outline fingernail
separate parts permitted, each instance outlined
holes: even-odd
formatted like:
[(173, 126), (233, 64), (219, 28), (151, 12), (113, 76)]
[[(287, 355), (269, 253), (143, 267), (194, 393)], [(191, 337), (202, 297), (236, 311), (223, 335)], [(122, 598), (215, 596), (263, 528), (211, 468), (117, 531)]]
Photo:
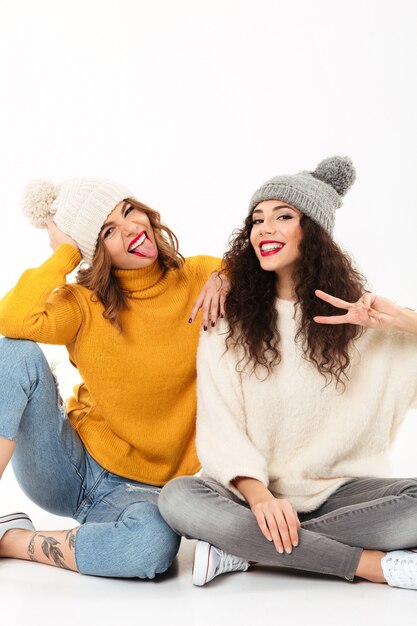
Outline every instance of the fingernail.
[(224, 314), (221, 313), (220, 317), (223, 319), (224, 318)]
[(211, 323), (211, 327), (215, 327), (215, 323), (213, 320)]
[(204, 331), (207, 331), (208, 329), (208, 327), (204, 325), (203, 328)]
[(279, 548), (278, 551), (280, 554), (284, 554), (282, 553), (284, 552), (282, 548)]
[(291, 554), (292, 553), (292, 549), (291, 548), (287, 548), (286, 551), (287, 554)]
[(192, 318), (189, 318), (188, 323), (191, 324), (192, 322)]
[(292, 544), (294, 545), (292, 546), (297, 547), (298, 546), (298, 542), (296, 542)]

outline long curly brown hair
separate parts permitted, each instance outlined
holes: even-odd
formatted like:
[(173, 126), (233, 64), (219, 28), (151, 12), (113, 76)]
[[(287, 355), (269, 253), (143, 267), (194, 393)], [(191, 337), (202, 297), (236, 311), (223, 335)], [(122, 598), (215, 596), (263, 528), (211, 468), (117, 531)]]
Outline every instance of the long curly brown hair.
[[(121, 332), (121, 326), (119, 316), (120, 312), (127, 308), (127, 295), (123, 290), (112, 266), (110, 256), (101, 237), (99, 237), (94, 257), (91, 266), (79, 270), (76, 277), (76, 282), (92, 291), (92, 299), (97, 298), (104, 306), (103, 316)], [(153, 230), (158, 250), (158, 262), (165, 272), (183, 267), (184, 259), (179, 252), (178, 240), (172, 230), (162, 223), (159, 212), (132, 198), (128, 198), (124, 202), (135, 207), (147, 215)]]
[[(359, 300), (365, 289), (366, 279), (355, 269), (349, 256), (343, 252), (324, 229), (304, 214), (299, 218), (303, 236), (299, 246), (300, 255), (295, 267), (293, 275), (296, 304), (301, 313), (295, 341), (299, 341), (304, 358), (312, 362), (324, 377), (327, 385), (332, 380), (344, 387), (350, 362), (350, 348), (355, 339), (363, 332), (361, 327), (347, 324), (335, 325), (324, 325), (314, 322), (313, 316), (345, 313), (316, 297), (315, 290), (320, 289), (345, 300), (353, 302)], [(226, 299), (225, 310), (229, 325), (226, 346), (243, 350), (238, 368), (252, 367), (252, 372), (260, 368), (266, 370), (267, 377), (281, 360), (276, 303), (278, 278), (275, 272), (269, 272), (262, 269), (249, 239), (253, 224), (251, 213), (245, 220), (243, 227), (233, 233), (228, 251), (223, 260), (223, 269), (230, 279), (231, 287)]]

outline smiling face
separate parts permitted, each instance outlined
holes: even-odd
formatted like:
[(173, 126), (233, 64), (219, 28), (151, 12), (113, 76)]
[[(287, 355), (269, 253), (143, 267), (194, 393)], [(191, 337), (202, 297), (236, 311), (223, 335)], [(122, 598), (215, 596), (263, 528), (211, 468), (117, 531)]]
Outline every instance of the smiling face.
[(107, 218), (100, 232), (100, 236), (110, 256), (113, 267), (120, 269), (135, 269), (147, 267), (153, 263), (158, 257), (158, 251), (153, 230), (147, 214), (133, 206), (128, 202), (123, 201), (117, 205)]
[(291, 290), (293, 281), (292, 277), (294, 266), (300, 255), (299, 247), (303, 234), (300, 222), (302, 214), (299, 210), (289, 204), (279, 200), (265, 200), (257, 205), (252, 213), (253, 226), (250, 235), (250, 240), (262, 268), (266, 271), (273, 271), (279, 276), (280, 289), (285, 286)]

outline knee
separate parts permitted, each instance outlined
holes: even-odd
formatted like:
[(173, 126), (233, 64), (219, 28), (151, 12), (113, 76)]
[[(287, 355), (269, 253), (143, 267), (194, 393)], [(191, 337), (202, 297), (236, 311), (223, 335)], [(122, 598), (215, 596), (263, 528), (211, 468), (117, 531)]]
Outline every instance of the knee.
[(144, 579), (151, 579), (167, 570), (171, 565), (178, 551), (180, 544), (180, 538), (165, 521), (161, 516), (157, 506), (153, 503), (146, 504), (141, 503), (137, 512), (132, 508), (122, 520), (129, 536), (123, 567), (124, 571), (121, 575), (125, 577), (136, 577)]
[(401, 482), (400, 487), (400, 494), (402, 495), (406, 495), (413, 498), (417, 498), (417, 479), (411, 478), (407, 479), (403, 479)]
[(182, 476), (172, 480), (163, 487), (158, 498), (158, 505), (160, 513), (166, 522), (174, 529), (178, 529), (184, 516), (185, 508), (192, 498), (194, 484), (196, 479), (190, 476)]
[(26, 340), (18, 339), (0, 338), (0, 359), (3, 364), (7, 365), (7, 371), (10, 371), (10, 367), (18, 367), (29, 362), (47, 362), (41, 349), (36, 342)]

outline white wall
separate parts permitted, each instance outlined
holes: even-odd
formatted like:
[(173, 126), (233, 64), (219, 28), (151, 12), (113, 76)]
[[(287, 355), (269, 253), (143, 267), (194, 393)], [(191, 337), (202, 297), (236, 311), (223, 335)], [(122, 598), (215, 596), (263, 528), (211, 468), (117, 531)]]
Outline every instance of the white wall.
[[(19, 212), (21, 188), (32, 178), (43, 177), (58, 182), (76, 175), (105, 176), (130, 186), (138, 197), (161, 211), (165, 220), (179, 236), (183, 253), (222, 253), (232, 229), (241, 224), (251, 193), (270, 176), (314, 168), (320, 159), (335, 154), (351, 155), (359, 175), (338, 216), (336, 238), (356, 259), (376, 291), (409, 306), (417, 307), (416, 187), (417, 157), (417, 37), (417, 2), (409, 0), (283, 0), (41, 0), (0, 0), (0, 170), (4, 176), (0, 188), (0, 291), (3, 295), (25, 268), (41, 263), (49, 253), (46, 234), (29, 226)], [(407, 421), (393, 458), (398, 472), (417, 474), (412, 443), (417, 432), (412, 418)], [(61, 358), (60, 374), (63, 388), (69, 393), (72, 381), (63, 352), (52, 350), (47, 355)]]

